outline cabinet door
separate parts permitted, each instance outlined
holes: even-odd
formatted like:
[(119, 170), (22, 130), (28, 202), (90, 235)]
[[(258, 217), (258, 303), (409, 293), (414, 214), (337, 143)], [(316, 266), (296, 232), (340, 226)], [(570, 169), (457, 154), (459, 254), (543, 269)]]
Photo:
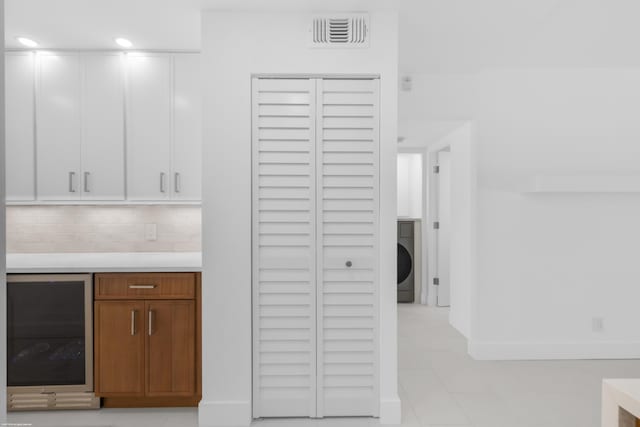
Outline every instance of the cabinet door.
[(43, 54), (38, 55), (38, 80), (36, 101), (37, 115), (37, 197), (41, 200), (71, 200), (80, 198), (80, 165), (81, 119), (80, 92), (81, 72), (79, 56), (71, 54)]
[(137, 396), (144, 396), (145, 363), (144, 354), (145, 336), (144, 301), (100, 301), (95, 303), (95, 332), (94, 336), (95, 352), (95, 390), (97, 396), (116, 397), (120, 395)]
[(146, 348), (147, 367), (146, 396), (171, 396), (192, 395), (196, 392), (195, 317), (195, 302), (190, 300), (145, 301), (147, 343)]
[(83, 124), (82, 153), (82, 198), (89, 200), (124, 200), (124, 178), (124, 74), (122, 53), (83, 56), (83, 104), (82, 120)]
[(30, 52), (7, 53), (5, 59), (6, 119), (6, 196), (8, 201), (27, 201), (35, 199), (35, 166), (34, 115), (34, 54)]
[(128, 90), (127, 133), (127, 198), (131, 200), (165, 200), (170, 198), (171, 148), (172, 124), (172, 65), (170, 55), (132, 54), (127, 55)]
[(200, 54), (179, 54), (174, 57), (174, 134), (173, 151), (172, 198), (176, 200), (195, 201), (201, 200), (202, 129), (202, 92), (200, 66)]

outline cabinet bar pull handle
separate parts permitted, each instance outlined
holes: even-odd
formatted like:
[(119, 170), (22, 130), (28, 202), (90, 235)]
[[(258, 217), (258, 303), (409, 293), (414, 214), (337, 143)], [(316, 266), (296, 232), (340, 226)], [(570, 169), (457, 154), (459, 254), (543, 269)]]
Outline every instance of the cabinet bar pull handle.
[(90, 192), (89, 183), (90, 172), (85, 172), (84, 175), (84, 191), (86, 192)]
[(129, 285), (129, 289), (152, 289), (156, 288), (156, 285)]
[(178, 193), (181, 191), (180, 173), (177, 173), (176, 171), (175, 176), (174, 182), (175, 186), (175, 192)]
[(153, 311), (151, 310), (149, 310), (148, 317), (148, 335), (151, 336), (152, 334), (152, 329), (153, 315)]
[(75, 189), (74, 180), (75, 176), (75, 172), (69, 172), (69, 192), (73, 193), (73, 192), (77, 191)]
[(133, 337), (136, 333), (136, 310), (131, 310), (131, 334)]
[(166, 191), (166, 187), (165, 182), (166, 174), (163, 172), (161, 172), (160, 175), (160, 191), (163, 193), (167, 192)]

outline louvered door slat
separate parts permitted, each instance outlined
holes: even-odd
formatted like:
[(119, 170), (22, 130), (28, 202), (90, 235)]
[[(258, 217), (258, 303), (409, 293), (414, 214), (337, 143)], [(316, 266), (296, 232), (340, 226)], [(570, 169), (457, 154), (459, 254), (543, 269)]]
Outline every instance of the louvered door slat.
[(308, 79), (253, 79), (253, 219), (254, 383), (254, 417), (302, 417), (315, 416), (316, 400), (316, 299), (315, 173), (315, 81)]
[[(377, 103), (377, 95), (372, 92), (367, 93), (365, 92), (346, 91), (340, 92), (332, 92), (324, 90), (323, 93), (323, 105), (330, 106), (375, 106)], [(323, 84), (326, 81), (322, 80)]]
[(324, 93), (343, 92), (352, 94), (357, 93), (368, 93), (373, 94), (377, 92), (377, 80), (373, 79), (327, 79), (323, 81), (323, 87)]
[(329, 105), (325, 104), (322, 109), (323, 113), (323, 117), (327, 118), (336, 117), (374, 117), (375, 113), (375, 105), (349, 105), (335, 104)]
[(317, 85), (318, 114), (316, 145), (317, 167), (318, 173), (317, 188), (318, 315), (318, 416), (378, 416), (377, 335), (378, 309), (377, 302), (378, 226), (378, 80), (320, 80)]

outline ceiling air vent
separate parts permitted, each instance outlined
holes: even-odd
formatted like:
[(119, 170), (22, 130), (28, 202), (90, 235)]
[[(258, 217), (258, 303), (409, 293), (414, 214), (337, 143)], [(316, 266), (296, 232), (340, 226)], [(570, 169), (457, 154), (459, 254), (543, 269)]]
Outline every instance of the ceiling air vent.
[(369, 46), (369, 17), (365, 14), (350, 14), (348, 15), (314, 16), (311, 31), (312, 38), (311, 43), (313, 47), (329, 47), (362, 48)]

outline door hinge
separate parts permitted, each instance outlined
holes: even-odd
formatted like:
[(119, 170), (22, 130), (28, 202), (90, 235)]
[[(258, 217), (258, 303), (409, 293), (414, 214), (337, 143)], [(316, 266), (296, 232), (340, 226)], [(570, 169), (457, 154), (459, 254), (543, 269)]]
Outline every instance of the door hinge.
[(435, 165), (433, 168), (433, 172), (434, 174), (438, 174), (440, 173), (440, 169), (439, 165)]
[(433, 224), (433, 229), (437, 229), (436, 230), (440, 228), (440, 224), (439, 221), (435, 221)]
[(433, 280), (433, 284), (434, 286), (438, 286), (439, 284), (439, 278), (437, 277), (436, 276)]

